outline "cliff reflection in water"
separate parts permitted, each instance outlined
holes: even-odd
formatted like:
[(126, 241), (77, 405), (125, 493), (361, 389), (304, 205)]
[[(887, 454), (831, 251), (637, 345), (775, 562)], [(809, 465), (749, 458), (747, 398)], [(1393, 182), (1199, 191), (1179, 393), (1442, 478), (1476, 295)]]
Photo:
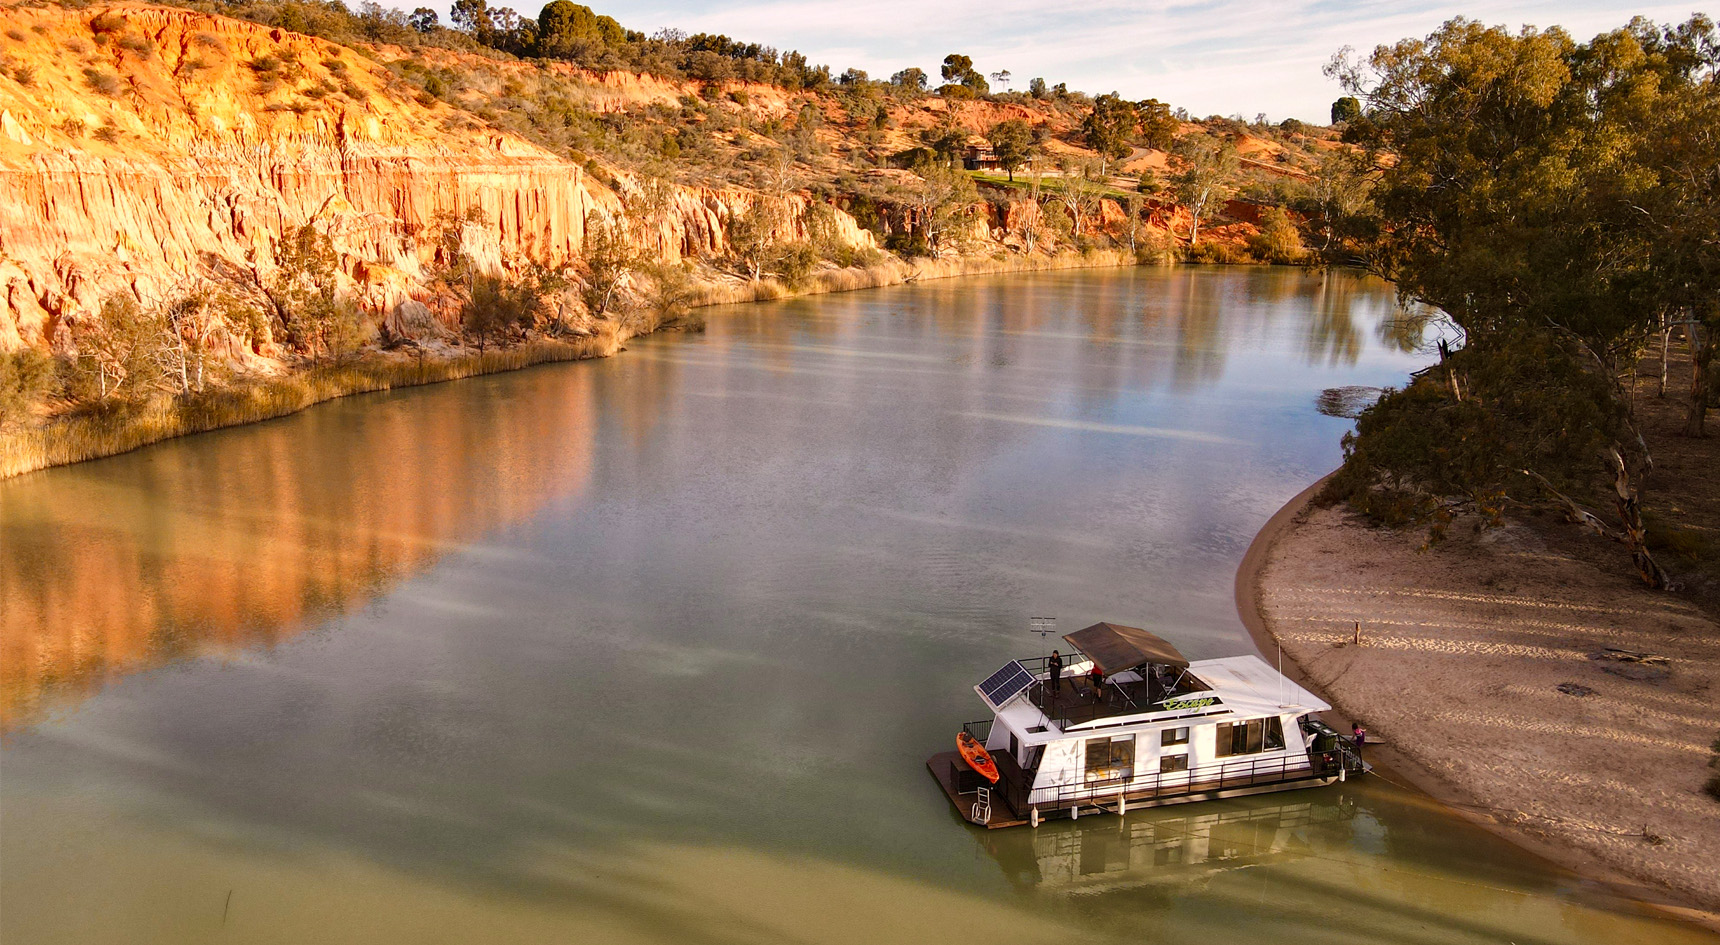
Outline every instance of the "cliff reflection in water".
[[(353, 398), (270, 423), (209, 435), (224, 438), (217, 451), (205, 436), (166, 443), (133, 454), (0, 484), (0, 731), (11, 731), (94, 693), (110, 680), (187, 657), (230, 654), (254, 645), (272, 645), (366, 602), (397, 581), (431, 565), (444, 552), (532, 514), (547, 501), (582, 490), (589, 476), (593, 419), (590, 366), (558, 364), (501, 380), (486, 378), (426, 390)], [(432, 399), (428, 408), (405, 409), (405, 397)]]

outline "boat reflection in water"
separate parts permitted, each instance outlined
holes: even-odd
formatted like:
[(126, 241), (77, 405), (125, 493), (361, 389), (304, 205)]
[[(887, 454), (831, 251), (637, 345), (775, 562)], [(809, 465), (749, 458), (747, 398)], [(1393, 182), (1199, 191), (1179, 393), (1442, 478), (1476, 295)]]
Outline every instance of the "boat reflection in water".
[(1074, 821), (1049, 821), (1037, 828), (977, 831), (980, 842), (997, 861), (1007, 880), (1019, 890), (1082, 896), (1131, 890), (1175, 892), (1204, 885), (1216, 875), (1313, 856), (1317, 848), (1346, 840), (1357, 805), (1353, 798), (1338, 790), (1330, 789), (1283, 800), (1249, 798), (1134, 811), (1122, 818), (1108, 814), (1089, 815)]

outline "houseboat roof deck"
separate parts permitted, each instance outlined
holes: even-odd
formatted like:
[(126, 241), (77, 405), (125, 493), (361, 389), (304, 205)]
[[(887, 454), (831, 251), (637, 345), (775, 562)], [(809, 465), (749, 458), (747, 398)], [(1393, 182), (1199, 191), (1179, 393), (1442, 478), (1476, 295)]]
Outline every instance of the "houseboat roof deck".
[(1064, 640), (1099, 667), (1108, 676), (1147, 665), (1186, 668), (1190, 663), (1171, 643), (1144, 629), (1103, 622), (1063, 636)]
[(1000, 716), (1014, 716), (1019, 727), (1049, 740), (1084, 729), (1110, 727), (1101, 723), (1111, 719), (1147, 722), (1200, 715), (1235, 714), (1249, 717), (1294, 712), (1328, 711), (1330, 705), (1280, 674), (1260, 658), (1252, 655), (1193, 662), (1185, 668), (1147, 666), (1105, 677), (1095, 690), (1084, 661), (1067, 668), (1054, 688), (1050, 682), (1046, 657), (1017, 660), (1035, 681), (996, 709)]
[(1128, 671), (1105, 679), (1096, 689), (1086, 673), (1065, 673), (1053, 688), (1048, 677), (1048, 671), (1040, 669), (1044, 677), (1025, 694), (1029, 702), (1063, 729), (1107, 718), (1136, 715), (1159, 711), (1158, 704), (1168, 700), (1203, 693), (1209, 688), (1204, 681), (1188, 672), (1174, 672), (1164, 678), (1152, 672)]

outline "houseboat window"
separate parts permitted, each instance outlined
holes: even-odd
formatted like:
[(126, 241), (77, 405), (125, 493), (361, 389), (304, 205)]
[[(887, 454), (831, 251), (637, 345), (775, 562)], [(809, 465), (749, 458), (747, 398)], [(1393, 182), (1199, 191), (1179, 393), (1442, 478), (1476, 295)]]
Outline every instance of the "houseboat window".
[(1182, 772), (1188, 770), (1188, 754), (1178, 754), (1167, 754), (1160, 757), (1160, 773)]
[(1009, 754), (1019, 760), (1021, 756), (1019, 742), (1017, 736), (1012, 730), (1009, 735)]
[(1189, 730), (1186, 726), (1162, 731), (1162, 746), (1183, 745), (1189, 743)]
[(1086, 740), (1086, 753), (1085, 770), (1087, 779), (1092, 780), (1133, 776), (1134, 736), (1112, 738), (1106, 737)]
[(1281, 750), (1284, 746), (1284, 742), (1281, 719), (1274, 717), (1269, 719), (1260, 719), (1236, 723), (1218, 723), (1217, 728), (1217, 755), (1222, 756), (1257, 753), (1270, 750)]

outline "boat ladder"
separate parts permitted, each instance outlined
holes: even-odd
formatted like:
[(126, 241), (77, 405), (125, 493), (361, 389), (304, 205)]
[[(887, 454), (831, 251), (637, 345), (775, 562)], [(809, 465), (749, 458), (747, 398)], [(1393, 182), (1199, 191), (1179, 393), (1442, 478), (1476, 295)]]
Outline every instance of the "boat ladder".
[(991, 793), (989, 788), (983, 786), (976, 789), (976, 800), (972, 807), (972, 821), (982, 825), (989, 822), (991, 811)]

